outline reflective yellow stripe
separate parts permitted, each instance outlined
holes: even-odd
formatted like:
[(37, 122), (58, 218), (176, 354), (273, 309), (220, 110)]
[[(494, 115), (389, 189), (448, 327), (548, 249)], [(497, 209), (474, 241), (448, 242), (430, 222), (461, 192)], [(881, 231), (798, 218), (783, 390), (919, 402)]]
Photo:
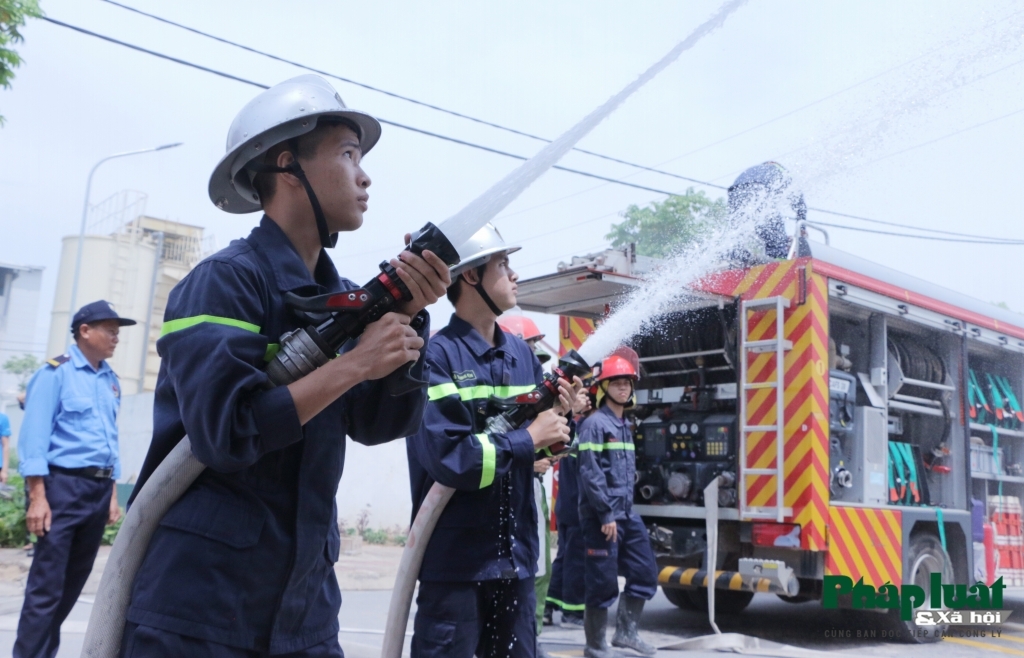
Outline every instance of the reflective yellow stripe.
[(545, 601), (553, 604), (566, 611), (583, 611), (585, 608), (585, 604), (569, 604), (555, 598), (548, 596)]
[(506, 398), (520, 395), (534, 390), (537, 387), (533, 385), (521, 386), (500, 386), (496, 387), (488, 385), (480, 385), (476, 386), (468, 387), (457, 389), (461, 399), (465, 401), (490, 398), (492, 395), (501, 398)]
[(428, 400), (433, 401), (452, 395), (457, 395), (459, 391), (453, 383), (445, 383), (438, 385), (432, 386), (428, 388)]
[(592, 443), (580, 443), (578, 447), (581, 450), (599, 451), (608, 450), (620, 450), (635, 451), (635, 445), (632, 443), (620, 443), (622, 442), (600, 444)]
[(496, 454), (494, 446), (490, 441), (486, 433), (482, 433), (476, 435), (481, 444), (482, 450), (482, 468), (480, 488), (482, 489), (492, 484), (494, 479), (496, 460)]
[(174, 332), (186, 329), (199, 324), (208, 323), (230, 326), (238, 328), (255, 333), (260, 333), (260, 326), (239, 320), (209, 315), (201, 315), (168, 321), (164, 323), (161, 332), (162, 337)]
[(276, 343), (268, 344), (264, 357), (264, 361), (269, 363), (276, 355), (280, 350), (280, 345)]
[(470, 401), (480, 399), (485, 399), (495, 396), (501, 398), (506, 398), (516, 396), (533, 391), (536, 387), (532, 385), (520, 386), (498, 386), (482, 385), (460, 388), (453, 383), (446, 383), (428, 387), (428, 400), (433, 401), (452, 395), (459, 394), (461, 401)]

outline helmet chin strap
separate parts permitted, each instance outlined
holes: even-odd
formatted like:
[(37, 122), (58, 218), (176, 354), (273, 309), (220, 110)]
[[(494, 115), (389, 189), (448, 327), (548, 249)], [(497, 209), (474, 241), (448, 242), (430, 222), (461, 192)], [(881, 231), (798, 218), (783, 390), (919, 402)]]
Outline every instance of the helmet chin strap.
[(493, 313), (497, 316), (501, 316), (503, 312), (494, 302), (483, 286), (483, 276), (487, 263), (476, 268), (478, 277), (478, 282), (475, 284), (470, 284), (477, 292)]
[(295, 176), (302, 184), (310, 201), (313, 211), (322, 248), (329, 249), (335, 247), (338, 239), (338, 233), (329, 233), (327, 223), (319, 201), (305, 173), (297, 159), (294, 159), (285, 167), (260, 163), (254, 161), (247, 164), (246, 168), (258, 173), (289, 173)]

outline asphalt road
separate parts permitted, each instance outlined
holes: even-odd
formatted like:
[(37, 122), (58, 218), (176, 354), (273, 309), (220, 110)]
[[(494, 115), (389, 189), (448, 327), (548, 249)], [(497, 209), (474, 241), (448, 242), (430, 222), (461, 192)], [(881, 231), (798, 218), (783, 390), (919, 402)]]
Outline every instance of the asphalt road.
[[(717, 621), (722, 633), (737, 633), (817, 652), (820, 657), (830, 654), (892, 658), (973, 658), (979, 656), (1024, 656), (1024, 596), (1006, 599), (1004, 607), (1014, 610), (1013, 617), (1020, 624), (1011, 622), (1002, 626), (1002, 637), (992, 637), (991, 630), (979, 627), (961, 627), (969, 637), (949, 637), (936, 644), (915, 645), (878, 638), (883, 625), (877, 614), (864, 611), (825, 610), (817, 603), (789, 604), (769, 595), (757, 595), (744, 613), (720, 616)], [(339, 620), (342, 630), (340, 640), (348, 658), (378, 658), (391, 591), (358, 591), (346, 593)], [(675, 638), (693, 638), (713, 633), (704, 614), (694, 611), (677, 609), (660, 592), (647, 606), (641, 626), (648, 638), (663, 646)], [(62, 630), (62, 644), (57, 658), (77, 658), (80, 654), (85, 627), (91, 607), (91, 597), (82, 597)], [(540, 639), (544, 648), (555, 658), (582, 656), (583, 631), (546, 628)], [(0, 602), (0, 656), (11, 656), (21, 597), (1, 597)], [(661, 650), (660, 655), (705, 658), (726, 654), (710, 651), (682, 651)], [(873, 630), (876, 637), (867, 637)]]

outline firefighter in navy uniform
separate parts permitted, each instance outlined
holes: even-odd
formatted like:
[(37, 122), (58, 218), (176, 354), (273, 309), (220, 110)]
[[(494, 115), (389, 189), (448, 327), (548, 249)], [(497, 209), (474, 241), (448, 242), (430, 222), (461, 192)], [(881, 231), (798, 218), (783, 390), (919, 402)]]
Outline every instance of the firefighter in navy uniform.
[(609, 608), (619, 595), (617, 577), (622, 574), (626, 579), (625, 589), (619, 601), (613, 645), (632, 649), (644, 655), (654, 655), (657, 650), (638, 636), (637, 627), (644, 605), (657, 592), (657, 566), (645, 525), (632, 508), (636, 467), (632, 427), (623, 412), (634, 404), (634, 386), (639, 376), (630, 361), (617, 354), (603, 360), (597, 380), (598, 409), (581, 423), (579, 442), (579, 509), (585, 549), (585, 603), (584, 626), (586, 638), (585, 656), (589, 658), (606, 658), (617, 655), (608, 648), (605, 636)]
[(509, 266), (508, 254), (519, 248), (506, 245), (494, 227), (488, 224), (458, 251), (465, 259), (451, 271), (454, 281), (447, 293), (456, 310), (448, 325), (431, 338), (427, 351), (431, 385), (422, 428), (407, 440), (414, 517), (434, 481), (457, 489), (438, 521), (423, 558), (411, 652), (413, 658), (480, 658), (534, 657), (536, 650), (534, 577), (538, 561), (538, 520), (533, 485), (535, 450), (571, 439), (569, 422), (561, 415), (571, 410), (576, 391), (563, 379), (559, 406), (539, 415), (529, 426), (506, 433), (484, 433), (492, 396), (506, 397), (531, 391), (543, 379), (540, 365), (526, 342), (501, 330), (495, 319), (516, 304), (516, 275)]
[(266, 213), (250, 235), (201, 262), (170, 294), (158, 350), (162, 358), (155, 396), (154, 435), (140, 478), (140, 486), (186, 433), (194, 454), (207, 468), (161, 520), (135, 579), (121, 656), (248, 657), (270, 655), (343, 657), (338, 638), (341, 597), (334, 571), (340, 544), (335, 497), (344, 464), (346, 435), (368, 446), (409, 435), (420, 425), (426, 390), (391, 397), (383, 378), (409, 362), (420, 379), (426, 374), (421, 351), (430, 326), (424, 308), (442, 295), (450, 278), (445, 264), (426, 250), (422, 258), (405, 251), (392, 263), (414, 297), (366, 328), (356, 346), (288, 386), (271, 387), (264, 369), (282, 334), (309, 324), (285, 306), (285, 293), (311, 296), (358, 287), (338, 274), (324, 248), (334, 246), (338, 232), (358, 229), (367, 206), (369, 179), (359, 164), (380, 136), (380, 124), (368, 115), (346, 108), (333, 88), (319, 77), (308, 75), (286, 81), (258, 95), (240, 111), (229, 131), (227, 153), (210, 178), (210, 198), (225, 211)]
[(548, 610), (561, 609), (561, 626), (583, 627), (585, 579), (584, 572), (585, 554), (579, 514), (578, 454), (574, 451), (559, 461), (557, 474), (558, 480), (558, 493), (555, 503), (555, 515), (557, 522), (558, 551), (551, 568), (551, 580), (546, 600)]
[[(534, 466), (534, 490), (537, 507), (539, 511), (538, 530), (540, 553), (535, 581), (535, 592), (537, 603), (537, 633), (541, 635), (543, 625), (551, 625), (551, 615), (545, 604), (551, 579), (552, 569), (550, 553), (551, 539), (547, 493), (542, 480), (553, 465), (555, 459), (536, 459)], [(533, 321), (525, 316), (513, 314), (504, 314), (496, 320), (502, 330), (523, 340), (531, 349), (541, 365), (545, 364), (551, 357), (539, 345), (544, 335)]]

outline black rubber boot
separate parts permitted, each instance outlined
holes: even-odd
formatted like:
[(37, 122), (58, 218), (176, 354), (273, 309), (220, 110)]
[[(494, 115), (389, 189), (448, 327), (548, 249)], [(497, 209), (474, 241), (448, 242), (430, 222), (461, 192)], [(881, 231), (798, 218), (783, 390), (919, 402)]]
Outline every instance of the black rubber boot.
[(643, 641), (638, 635), (638, 624), (646, 601), (640, 598), (624, 595), (619, 597), (616, 630), (612, 640), (612, 646), (628, 648), (646, 656), (654, 656), (658, 650), (653, 646)]
[(544, 626), (549, 626), (553, 625), (553, 607), (550, 605), (546, 605), (543, 613), (542, 622)]
[(584, 616), (580, 612), (575, 611), (571, 612), (563, 612), (561, 616), (561, 628), (584, 628)]
[(608, 608), (586, 606), (584, 616), (584, 626), (586, 641), (584, 652), (585, 658), (621, 658), (620, 654), (612, 650), (607, 644), (606, 635)]

